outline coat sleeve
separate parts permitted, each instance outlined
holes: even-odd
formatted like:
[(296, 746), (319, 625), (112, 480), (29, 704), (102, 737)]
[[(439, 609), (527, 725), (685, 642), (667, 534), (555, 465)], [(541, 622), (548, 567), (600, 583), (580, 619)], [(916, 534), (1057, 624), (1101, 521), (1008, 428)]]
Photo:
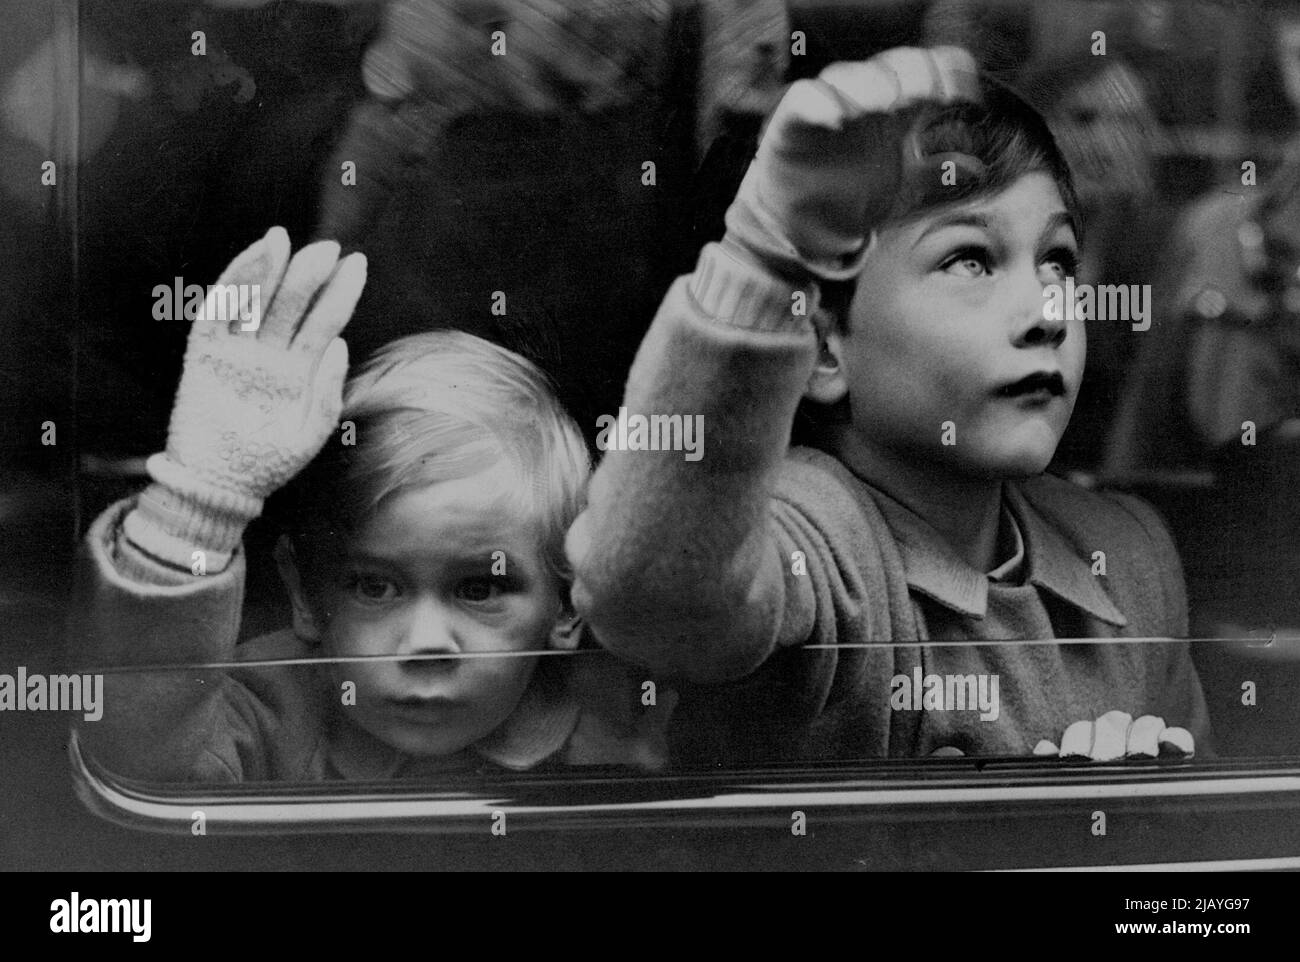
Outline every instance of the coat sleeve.
[(234, 660), (244, 588), (244, 559), (241, 551), (223, 572), (199, 576), (144, 573), (141, 558), (132, 557), (120, 534), (121, 521), (131, 508), (130, 500), (110, 506), (92, 525), (80, 551), (76, 589), (77, 601), (70, 642), (78, 670), (104, 669), (103, 715), (97, 720), (80, 722), (80, 738), (92, 756), (116, 774), (149, 780), (229, 782), (266, 776), (262, 738), (268, 722), (268, 707), (223, 670), (184, 668), (131, 671), (132, 666), (187, 665)]
[[(706, 246), (694, 275), (675, 281), (640, 348), (629, 377), (623, 404), (628, 417), (677, 414), (699, 425), (699, 457), (682, 450), (621, 450), (613, 434), (597, 444), (607, 449), (591, 484), (588, 506), (571, 530), (567, 547), (575, 568), (574, 602), (604, 647), (660, 673), (701, 683), (746, 677), (781, 644), (807, 641), (815, 600), (808, 578), (789, 578), (793, 523), (786, 510), (773, 508), (773, 496), (787, 455), (792, 422), (815, 361), (817, 339), (810, 320), (815, 292), (799, 292), (715, 244)], [(791, 311), (803, 294), (807, 313)]]

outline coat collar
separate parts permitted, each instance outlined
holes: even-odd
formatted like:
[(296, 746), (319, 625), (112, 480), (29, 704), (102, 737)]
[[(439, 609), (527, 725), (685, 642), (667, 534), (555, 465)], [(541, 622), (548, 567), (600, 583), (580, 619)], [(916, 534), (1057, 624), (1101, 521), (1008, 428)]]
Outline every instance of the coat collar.
[[(1015, 565), (1003, 565), (991, 573), (979, 572), (959, 557), (928, 522), (900, 503), (872, 486), (871, 492), (897, 542), (910, 588), (959, 613), (977, 619), (986, 617), (989, 581)], [(1090, 560), (1081, 556), (1055, 527), (1025, 499), (1015, 482), (1003, 484), (1003, 508), (1014, 524), (1016, 541), (1023, 553), (1024, 582), (1045, 590), (1093, 617), (1119, 628), (1127, 624), (1127, 618), (1119, 612), (1092, 573)]]
[(1004, 499), (1022, 527), (1026, 543), (1027, 574), (1026, 580), (1046, 590), (1097, 619), (1116, 627), (1125, 627), (1129, 620), (1118, 610), (1092, 570), (1092, 557), (1082, 555), (1065, 537), (1060, 529), (1048, 521), (1025, 497), (1019, 485), (1007, 482), (1004, 486)]

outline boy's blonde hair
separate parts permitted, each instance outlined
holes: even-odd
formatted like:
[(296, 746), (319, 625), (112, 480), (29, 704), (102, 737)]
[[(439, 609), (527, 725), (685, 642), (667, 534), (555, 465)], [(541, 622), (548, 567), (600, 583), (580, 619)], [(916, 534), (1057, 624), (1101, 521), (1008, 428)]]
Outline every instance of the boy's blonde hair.
[(296, 483), (297, 503), (292, 510), (291, 539), (306, 569), (317, 569), (323, 543), (354, 535), (387, 497), (403, 489), (470, 477), (500, 464), (512, 472), (516, 481), (511, 494), (522, 517), (537, 521), (539, 542), (549, 567), (567, 585), (572, 577), (563, 549), (565, 533), (582, 507), (591, 459), (578, 427), (561, 406), (546, 375), (525, 358), (474, 335), (454, 330), (439, 330), (404, 337), (381, 348), (347, 381), (340, 429)]

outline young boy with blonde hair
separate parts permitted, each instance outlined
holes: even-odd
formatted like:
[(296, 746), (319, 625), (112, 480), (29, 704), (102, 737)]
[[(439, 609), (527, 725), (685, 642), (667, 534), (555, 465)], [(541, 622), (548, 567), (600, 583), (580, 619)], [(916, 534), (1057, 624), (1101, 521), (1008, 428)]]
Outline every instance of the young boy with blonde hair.
[[(239, 664), (231, 670), (198, 667), (110, 674), (102, 719), (80, 730), (93, 755), (117, 773), (154, 779), (220, 781), (406, 777), (485, 766), (523, 769), (565, 758), (580, 724), (582, 705), (569, 684), (568, 660), (544, 655), (578, 646), (580, 625), (569, 602), (563, 535), (579, 510), (589, 469), (586, 445), (539, 370), (517, 355), (464, 332), (439, 331), (403, 338), (384, 348), (344, 385), (348, 353), (340, 336), (365, 282), (365, 259), (357, 253), (340, 260), (337, 243), (315, 242), (292, 257), (284, 230), (276, 227), (234, 261), (215, 289), (259, 289), (266, 316), (255, 325), (200, 316), (192, 328), (165, 451), (147, 462), (153, 481), (139, 496), (114, 505), (95, 521), (87, 537), (80, 652), (85, 661), (116, 666)], [(275, 552), (292, 603), (293, 627), (238, 644), (245, 572), (241, 535), (269, 496), (301, 472), (293, 522)], [(588, 758), (609, 747), (585, 745)]]

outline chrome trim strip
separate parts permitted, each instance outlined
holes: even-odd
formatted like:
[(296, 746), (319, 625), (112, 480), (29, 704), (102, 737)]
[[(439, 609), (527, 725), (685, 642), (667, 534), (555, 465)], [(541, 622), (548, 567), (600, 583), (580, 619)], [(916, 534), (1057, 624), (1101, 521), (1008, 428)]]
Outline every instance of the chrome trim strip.
[(68, 744), (78, 796), (93, 812), (115, 821), (165, 830), (187, 829), (196, 811), (203, 811), (207, 825), (235, 831), (290, 827), (353, 827), (362, 821), (379, 830), (405, 823), (426, 823), (437, 818), (451, 828), (489, 819), (495, 811), (524, 816), (546, 815), (566, 816), (680, 812), (686, 817), (724, 810), (752, 815), (773, 810), (789, 811), (796, 808), (899, 807), (930, 808), (957, 804), (1236, 796), (1287, 793), (1300, 797), (1300, 775), (1279, 775), (1168, 779), (1137, 782), (902, 788), (837, 788), (823, 782), (806, 785), (743, 786), (711, 796), (580, 805), (520, 804), (504, 798), (476, 797), (308, 797), (289, 795), (228, 799), (199, 793), (178, 801), (128, 791), (88, 768), (74, 733)]
[(1287, 871), (1300, 869), (1300, 857), (1277, 857), (1272, 858), (1244, 859), (1213, 861), (1132, 864), (1100, 865), (1074, 867), (1055, 867), (994, 870), (1001, 872), (1202, 872)]

